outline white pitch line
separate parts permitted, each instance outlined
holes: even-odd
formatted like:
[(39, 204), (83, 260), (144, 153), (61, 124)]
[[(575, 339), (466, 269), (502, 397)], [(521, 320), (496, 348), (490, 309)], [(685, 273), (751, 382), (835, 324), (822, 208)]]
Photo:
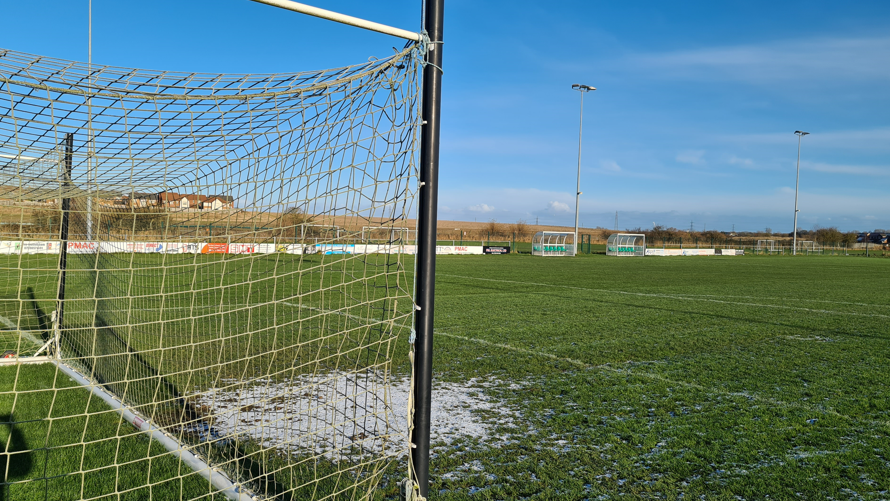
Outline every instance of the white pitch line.
[(657, 374), (643, 371), (632, 371), (620, 369), (607, 364), (603, 365), (594, 365), (575, 359), (557, 356), (553, 354), (480, 339), (437, 331), (434, 334), (509, 350), (516, 352), (545, 358), (556, 361), (566, 362), (584, 369), (593, 370), (600, 370), (625, 375), (629, 374), (655, 380), (673, 385), (686, 387), (712, 394), (751, 399), (774, 406), (789, 408), (797, 408), (820, 414), (829, 414), (849, 421), (867, 423), (875, 426), (890, 427), (890, 421), (873, 420), (855, 417), (840, 413), (832, 409), (820, 409), (803, 404), (783, 401), (746, 392), (736, 392), (724, 391), (695, 383), (684, 381), (673, 380)]
[(9, 319), (3, 316), (0, 316), (0, 324), (2, 324), (16, 333), (21, 335), (26, 338), (32, 343), (40, 347), (43, 343), (36, 338), (28, 331), (24, 330), (20, 330), (16, 324)]
[(829, 300), (806, 299), (796, 298), (774, 297), (741, 296), (707, 294), (675, 294), (675, 296), (704, 297), (723, 297), (743, 299), (781, 300), (821, 303), (825, 303), (843, 305), (863, 306), (867, 307), (886, 308), (890, 308), (890, 304), (876, 304), (852, 302), (833, 301)]
[[(601, 370), (621, 374), (631, 374), (678, 386), (684, 386), (711, 394), (718, 394), (727, 396), (751, 399), (774, 406), (803, 409), (814, 413), (829, 414), (849, 421), (866, 423), (876, 426), (890, 427), (890, 421), (871, 420), (849, 416), (838, 412), (832, 409), (820, 409), (797, 403), (791, 403), (745, 392), (730, 392), (708, 387), (694, 383), (683, 381), (673, 380), (654, 373), (622, 370), (608, 365), (595, 365), (575, 359), (555, 355), (550, 353), (518, 347), (502, 343), (498, 343), (434, 330), (434, 334), (509, 350), (516, 352), (545, 358), (556, 361), (566, 362), (584, 369), (593, 370)], [(331, 312), (360, 320), (367, 320), (360, 317), (343, 312)], [(291, 305), (319, 311), (325, 311), (319, 308), (298, 305)]]
[(645, 297), (652, 297), (690, 301), (697, 301), (744, 306), (802, 311), (834, 315), (857, 316), (890, 319), (890, 315), (874, 314), (851, 312), (846, 312), (779, 305), (752, 303), (745, 303), (703, 298), (650, 293), (640, 293), (603, 289), (597, 289), (563, 285), (497, 279), (445, 274), (438, 275), (443, 276), (482, 281), (509, 283), (523, 285), (559, 288), (584, 291)]

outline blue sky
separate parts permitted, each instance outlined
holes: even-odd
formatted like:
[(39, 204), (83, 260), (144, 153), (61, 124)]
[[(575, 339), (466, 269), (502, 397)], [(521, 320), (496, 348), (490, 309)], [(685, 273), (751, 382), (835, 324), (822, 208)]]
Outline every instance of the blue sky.
[[(580, 82), (599, 88), (585, 97), (582, 167), (581, 225), (612, 227), (618, 210), (620, 229), (657, 224), (689, 228), (791, 231), (797, 139), (793, 130), (808, 130), (802, 147), (799, 227), (837, 226), (844, 230), (890, 228), (890, 1), (831, 2), (557, 2), (450, 0), (446, 2), (440, 201), (440, 219), (517, 221), (572, 225), (577, 164), (579, 95), (569, 87)], [(94, 0), (93, 63), (156, 69), (216, 72), (280, 72), (335, 67), (389, 54), (400, 40), (242, 0), (191, 2), (160, 0), (148, 3)], [(73, 60), (87, 59), (87, 1), (4, 2), (0, 47)], [(420, 0), (348, 1), (308, 0), (311, 4), (407, 29), (419, 28)]]

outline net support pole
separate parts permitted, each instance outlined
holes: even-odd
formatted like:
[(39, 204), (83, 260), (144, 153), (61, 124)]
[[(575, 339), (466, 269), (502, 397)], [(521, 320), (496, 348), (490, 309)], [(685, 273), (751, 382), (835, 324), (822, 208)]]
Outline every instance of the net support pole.
[(444, 0), (424, 0), (424, 26), (430, 41), (423, 72), (422, 107), (421, 116), (424, 121), (421, 134), (418, 209), (418, 235), (416, 289), (416, 302), (418, 309), (415, 316), (415, 328), (416, 332), (414, 370), (415, 377), (414, 402), (414, 421), (410, 439), (413, 448), (411, 458), (421, 497), (428, 498), (431, 415), (432, 364), (433, 346), (435, 265), (436, 254), (437, 214), (441, 88)]
[(70, 194), (64, 194), (72, 185), (73, 143), (74, 133), (66, 133), (64, 141), (64, 148), (63, 167), (64, 169), (62, 187), (61, 192), (66, 196), (62, 200), (61, 207), (60, 238), (59, 279), (57, 302), (56, 324), (60, 330), (63, 325), (64, 304), (67, 262), (67, 252), (69, 233), (69, 227), (71, 204)]

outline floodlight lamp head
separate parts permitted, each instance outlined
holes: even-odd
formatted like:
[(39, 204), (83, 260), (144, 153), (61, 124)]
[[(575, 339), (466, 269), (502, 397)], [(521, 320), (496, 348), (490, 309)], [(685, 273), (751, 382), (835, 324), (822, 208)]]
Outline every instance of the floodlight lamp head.
[(809, 132), (799, 131), (799, 130), (794, 132), (795, 134), (800, 136), (804, 136), (809, 134)]
[(572, 84), (572, 89), (577, 89), (581, 87), (581, 85), (579, 84)]

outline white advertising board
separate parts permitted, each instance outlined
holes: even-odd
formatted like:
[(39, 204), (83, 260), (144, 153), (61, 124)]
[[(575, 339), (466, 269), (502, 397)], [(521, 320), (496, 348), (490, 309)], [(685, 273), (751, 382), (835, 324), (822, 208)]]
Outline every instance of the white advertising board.
[(167, 242), (165, 248), (165, 252), (169, 254), (199, 254), (206, 243), (199, 243), (173, 242)]
[(278, 252), (290, 254), (303, 254), (303, 246), (299, 244), (278, 244), (275, 249)]
[(58, 254), (60, 251), (60, 243), (56, 241), (23, 241), (21, 247), (21, 252), (24, 254)]
[(99, 243), (90, 241), (68, 241), (67, 246), (67, 253), (74, 254), (92, 254), (97, 252), (99, 248)]
[(436, 254), (453, 255), (483, 255), (483, 246), (437, 246), (436, 250)]
[(269, 254), (276, 252), (276, 244), (257, 244), (257, 248), (256, 253)]
[(645, 256), (711, 256), (716, 255), (716, 249), (669, 249), (647, 248), (645, 252)]
[(234, 243), (228, 245), (228, 254), (252, 254), (257, 252), (257, 244), (249, 243)]
[(21, 242), (15, 241), (2, 241), (0, 244), (0, 254), (6, 255), (9, 254), (19, 254), (21, 247)]
[(715, 255), (715, 249), (682, 249), (682, 256), (711, 256)]
[[(163, 253), (168, 245), (179, 245), (177, 244), (169, 244), (162, 242), (99, 242), (98, 247), (99, 251), (103, 253)], [(71, 248), (69, 244), (69, 253)]]

